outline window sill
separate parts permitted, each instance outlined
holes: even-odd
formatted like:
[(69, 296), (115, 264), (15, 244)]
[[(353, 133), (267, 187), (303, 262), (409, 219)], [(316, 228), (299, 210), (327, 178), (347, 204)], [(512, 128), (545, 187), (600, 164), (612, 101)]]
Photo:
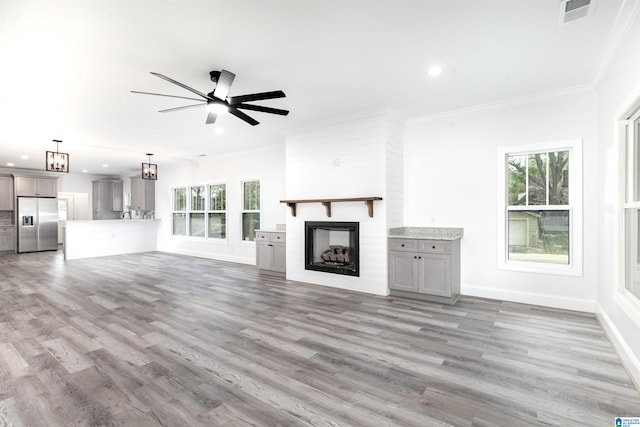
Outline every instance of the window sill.
[(499, 263), (498, 268), (500, 270), (519, 272), (566, 276), (582, 277), (582, 270), (570, 265), (559, 265), (538, 263), (510, 261), (507, 263)]

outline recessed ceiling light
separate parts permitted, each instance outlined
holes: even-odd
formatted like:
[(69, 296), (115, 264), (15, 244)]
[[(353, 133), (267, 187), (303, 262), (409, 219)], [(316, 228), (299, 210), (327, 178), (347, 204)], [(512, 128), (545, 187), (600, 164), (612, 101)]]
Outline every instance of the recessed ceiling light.
[(109, 165), (107, 164), (103, 164), (102, 167), (105, 168), (109, 167)]
[(6, 165), (10, 167), (16, 166), (15, 165), (15, 164), (11, 162), (8, 162)]
[(19, 157), (24, 160), (25, 160), (29, 158), (29, 157), (28, 155), (24, 155), (24, 154)]
[(224, 128), (220, 127), (216, 127), (214, 130), (215, 133), (219, 135), (223, 134), (225, 132)]
[(427, 71), (427, 75), (430, 77), (435, 77), (439, 76), (442, 72), (442, 68), (440, 66), (434, 65), (435, 66), (431, 66)]
[(82, 170), (83, 173), (87, 173), (89, 171), (85, 169)]

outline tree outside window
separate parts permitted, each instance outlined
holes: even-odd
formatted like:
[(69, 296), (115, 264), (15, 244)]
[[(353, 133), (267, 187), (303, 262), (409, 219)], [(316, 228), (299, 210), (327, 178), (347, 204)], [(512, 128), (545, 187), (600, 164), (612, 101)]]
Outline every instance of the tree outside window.
[(172, 235), (186, 236), (186, 222), (187, 196), (186, 187), (172, 189), (173, 194), (172, 201), (173, 199), (172, 220)]
[(242, 196), (243, 200), (242, 215), (242, 232), (243, 240), (248, 241), (255, 241), (255, 232), (260, 226), (260, 201), (261, 195), (260, 184), (260, 180), (242, 181)]
[(570, 264), (571, 218), (571, 208), (569, 204), (569, 172), (570, 150), (560, 150), (531, 153), (520, 153), (507, 156), (507, 260), (556, 264)]
[(209, 186), (209, 196), (208, 231), (208, 237), (213, 238), (218, 238), (222, 239), (226, 238), (226, 184), (214, 184)]

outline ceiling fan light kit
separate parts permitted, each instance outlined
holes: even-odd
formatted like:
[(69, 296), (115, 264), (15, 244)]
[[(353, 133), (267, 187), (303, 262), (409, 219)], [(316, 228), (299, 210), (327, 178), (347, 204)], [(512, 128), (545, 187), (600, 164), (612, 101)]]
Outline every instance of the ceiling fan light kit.
[(159, 112), (170, 112), (207, 105), (208, 113), (205, 124), (213, 124), (219, 115), (227, 112), (253, 126), (260, 124), (256, 119), (239, 110), (248, 110), (280, 115), (286, 116), (290, 112), (286, 110), (245, 103), (247, 102), (281, 98), (286, 96), (282, 90), (235, 96), (228, 96), (230, 88), (236, 75), (226, 70), (209, 72), (210, 78), (216, 85), (215, 89), (207, 94), (199, 91), (161, 74), (153, 72), (151, 74), (167, 81), (193, 93), (201, 98), (187, 97), (139, 91), (130, 91), (133, 93), (177, 98), (196, 101), (200, 103), (160, 110)]

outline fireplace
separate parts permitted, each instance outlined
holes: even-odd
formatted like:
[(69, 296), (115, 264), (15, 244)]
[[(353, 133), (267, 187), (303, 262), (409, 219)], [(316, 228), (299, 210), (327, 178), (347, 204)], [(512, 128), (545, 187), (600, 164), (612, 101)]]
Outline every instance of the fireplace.
[(345, 275), (359, 276), (359, 222), (319, 222), (305, 221), (305, 269)]

